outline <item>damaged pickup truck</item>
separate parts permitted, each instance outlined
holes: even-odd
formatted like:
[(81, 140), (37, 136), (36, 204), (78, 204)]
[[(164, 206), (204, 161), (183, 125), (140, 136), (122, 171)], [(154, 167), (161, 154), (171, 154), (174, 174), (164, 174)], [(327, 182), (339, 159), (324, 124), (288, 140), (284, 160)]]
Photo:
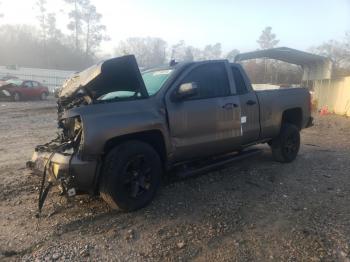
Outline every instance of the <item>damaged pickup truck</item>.
[(310, 112), (310, 95), (307, 89), (299, 88), (262, 91), (254, 91), (248, 78), (241, 66), (224, 60), (179, 63), (147, 70), (141, 74), (134, 56), (125, 56), (104, 61), (73, 76), (61, 88), (58, 99), (58, 124), (60, 131), (58, 137), (45, 145), (37, 146), (31, 161), (27, 163), (29, 167), (43, 175), (40, 199), (45, 199), (49, 186), (57, 184), (66, 195), (73, 196), (79, 192), (98, 194), (113, 208), (129, 211), (144, 207), (153, 199), (160, 186), (161, 178), (172, 170), (189, 171), (191, 163), (216, 158), (238, 151), (234, 156), (245, 155), (243, 149), (255, 144), (266, 143), (270, 145), (274, 159), (281, 162), (291, 162), (296, 158), (300, 144), (300, 130), (313, 124)]

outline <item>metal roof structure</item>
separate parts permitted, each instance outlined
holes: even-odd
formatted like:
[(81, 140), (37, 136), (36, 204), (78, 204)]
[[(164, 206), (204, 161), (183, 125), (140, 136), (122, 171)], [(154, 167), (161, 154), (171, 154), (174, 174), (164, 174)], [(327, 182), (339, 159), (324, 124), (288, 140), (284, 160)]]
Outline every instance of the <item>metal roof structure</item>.
[(252, 59), (266, 58), (278, 60), (289, 63), (298, 65), (302, 67), (304, 71), (303, 78), (304, 81), (310, 80), (331, 79), (332, 61), (328, 58), (318, 55), (313, 54), (298, 50), (286, 47), (278, 47), (280, 48), (275, 48), (244, 53), (238, 54), (235, 58), (235, 62), (237, 62)]

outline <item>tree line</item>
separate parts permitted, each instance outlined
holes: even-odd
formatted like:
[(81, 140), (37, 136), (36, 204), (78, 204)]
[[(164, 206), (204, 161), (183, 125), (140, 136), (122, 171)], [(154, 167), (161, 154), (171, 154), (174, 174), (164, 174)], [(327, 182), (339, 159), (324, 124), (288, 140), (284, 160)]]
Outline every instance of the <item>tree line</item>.
[[(63, 0), (69, 7), (67, 14), (68, 21), (67, 28), (69, 33), (63, 33), (56, 24), (56, 13), (48, 12), (47, 7), (47, 0), (37, 0), (35, 7), (38, 26), (20, 25), (12, 25), (6, 24), (0, 26), (0, 60), (2, 65), (14, 65), (43, 68), (69, 70), (81, 70), (102, 59), (99, 53), (102, 42), (109, 41), (110, 37), (106, 33), (106, 26), (101, 22), (102, 16), (89, 0)], [(208, 44), (203, 49), (186, 44), (184, 40), (170, 46), (164, 39), (156, 37), (131, 37), (117, 43), (112, 56), (135, 54), (140, 67), (146, 68), (167, 63), (173, 59), (180, 61), (190, 61), (225, 58), (232, 62), (240, 50), (234, 49), (226, 53), (222, 51), (221, 43)], [(253, 82), (265, 83), (274, 82), (283, 83), (287, 82), (294, 83), (300, 82), (302, 72), (300, 67), (281, 62), (263, 60), (259, 59), (243, 62)], [(336, 40), (331, 40), (318, 46), (310, 47), (307, 51), (331, 58), (334, 63), (334, 71), (336, 75), (350, 74), (350, 33), (347, 33), (342, 41)], [(279, 42), (271, 27), (266, 27), (258, 38), (257, 43), (260, 49), (265, 49), (277, 47)], [(0, 12), (0, 25), (4, 15)]]
[[(16, 25), (6, 24), (0, 26), (0, 60), (2, 65), (15, 65), (64, 70), (79, 70), (84, 68), (99, 60), (97, 53), (102, 42), (110, 40), (106, 33), (106, 26), (101, 23), (102, 15), (98, 13), (96, 7), (88, 0), (62, 0), (68, 5), (70, 9), (67, 13), (69, 21), (67, 25), (69, 33), (65, 34), (57, 27), (56, 20), (56, 13), (48, 12), (47, 7), (47, 0), (37, 0), (35, 4), (37, 23), (37, 27), (26, 25)], [(1, 18), (5, 15), (0, 13), (0, 25), (1, 23)]]

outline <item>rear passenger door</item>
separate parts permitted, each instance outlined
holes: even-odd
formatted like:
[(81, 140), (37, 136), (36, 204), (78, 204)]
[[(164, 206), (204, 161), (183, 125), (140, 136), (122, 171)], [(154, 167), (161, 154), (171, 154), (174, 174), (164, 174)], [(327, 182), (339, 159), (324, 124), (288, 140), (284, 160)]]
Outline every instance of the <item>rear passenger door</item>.
[(32, 90), (32, 94), (30, 94), (34, 97), (40, 97), (41, 93), (41, 89), (42, 89), (40, 84), (38, 82), (34, 81), (32, 81), (32, 86), (33, 86)]
[(234, 80), (235, 85), (237, 94), (239, 98), (241, 106), (241, 113), (242, 135), (242, 144), (248, 144), (254, 142), (259, 139), (260, 133), (260, 118), (259, 105), (257, 97), (251, 86), (248, 78), (245, 74), (242, 68), (238, 65), (231, 65), (231, 69)]
[(32, 82), (30, 81), (24, 81), (22, 85), (21, 91), (21, 95), (27, 97), (31, 97), (32, 91), (33, 85), (32, 87)]
[[(231, 85), (228, 76), (229, 65), (224, 62), (209, 62), (195, 65), (183, 73), (168, 93), (166, 97), (166, 102), (168, 114), (171, 139), (175, 149), (174, 157), (178, 160), (205, 156), (232, 151), (239, 143), (241, 131), (240, 120), (240, 102), (238, 96), (232, 95)], [(198, 92), (195, 96), (179, 101), (172, 101), (171, 95), (180, 85), (187, 83), (195, 83), (198, 87)]]

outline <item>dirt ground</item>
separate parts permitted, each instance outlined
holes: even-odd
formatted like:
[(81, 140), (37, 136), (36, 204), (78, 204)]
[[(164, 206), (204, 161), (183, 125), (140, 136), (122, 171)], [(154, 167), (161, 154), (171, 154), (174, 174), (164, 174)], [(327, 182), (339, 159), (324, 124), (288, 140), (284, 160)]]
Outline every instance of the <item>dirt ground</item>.
[(79, 196), (70, 202), (57, 195), (57, 191), (52, 191), (45, 205), (41, 220), (36, 219), (39, 178), (30, 174), (25, 168), (25, 162), (30, 159), (35, 145), (49, 141), (55, 134), (56, 121), (55, 104), (53, 100), (44, 102), (0, 102), (0, 253), (0, 260), (49, 261), (55, 260), (62, 261), (189, 261), (350, 261), (350, 119), (333, 115), (316, 117), (315, 126), (302, 131), (302, 147), (297, 160), (289, 164), (281, 164), (273, 161), (268, 146), (263, 145), (264, 153), (221, 170), (166, 184), (151, 205), (137, 212), (125, 213), (109, 210), (105, 203), (97, 197)]

